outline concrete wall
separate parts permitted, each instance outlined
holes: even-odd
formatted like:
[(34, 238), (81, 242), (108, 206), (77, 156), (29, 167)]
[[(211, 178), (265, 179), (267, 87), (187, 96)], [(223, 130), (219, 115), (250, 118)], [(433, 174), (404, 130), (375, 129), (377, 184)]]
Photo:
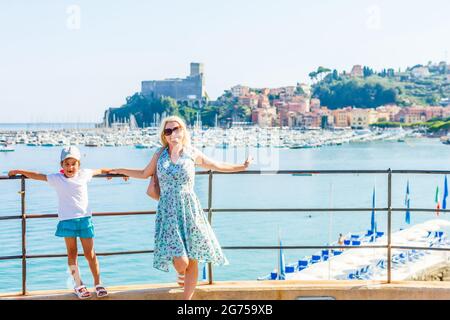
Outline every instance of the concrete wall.
[[(426, 300), (450, 299), (450, 283), (446, 282), (405, 281), (388, 284), (380, 282), (356, 281), (241, 281), (237, 282), (218, 282), (211, 285), (205, 284), (199, 284), (193, 299), (202, 300), (246, 300), (250, 299), (261, 300), (274, 300), (283, 299), (287, 300), (304, 299), (317, 299), (330, 298), (340, 300), (357, 300), (366, 299), (389, 300), (415, 299)], [(159, 300), (182, 299), (182, 289), (175, 284), (162, 284), (158, 285), (142, 285), (115, 287), (109, 287), (110, 296), (104, 299), (135, 300)], [(49, 291), (33, 292), (26, 296), (21, 296), (17, 294), (0, 295), (0, 299), (35, 299), (58, 300), (77, 299), (74, 295), (66, 290), (61, 291)]]
[(411, 280), (418, 281), (450, 281), (450, 265), (446, 264), (441, 264), (428, 269), (423, 272), (418, 274), (414, 276)]

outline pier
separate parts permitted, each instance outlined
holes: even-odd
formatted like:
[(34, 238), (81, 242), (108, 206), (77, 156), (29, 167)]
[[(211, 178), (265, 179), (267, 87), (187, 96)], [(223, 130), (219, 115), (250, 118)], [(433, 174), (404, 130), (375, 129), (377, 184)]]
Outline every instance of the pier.
[[(194, 300), (450, 300), (450, 283), (438, 281), (395, 281), (391, 283), (381, 282), (329, 281), (299, 281), (287, 280), (285, 281), (220, 281), (210, 285), (206, 283), (199, 284), (193, 297)], [(167, 284), (116, 286), (108, 287), (109, 296), (101, 299), (116, 300), (181, 300), (183, 292), (176, 284)], [(70, 290), (48, 290), (31, 292), (24, 296), (19, 293), (0, 294), (0, 300), (79, 300)]]

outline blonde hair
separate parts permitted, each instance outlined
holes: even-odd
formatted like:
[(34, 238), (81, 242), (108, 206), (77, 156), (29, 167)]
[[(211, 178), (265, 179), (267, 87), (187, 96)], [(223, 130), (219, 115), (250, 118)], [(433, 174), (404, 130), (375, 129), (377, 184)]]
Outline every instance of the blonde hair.
[(164, 118), (161, 122), (160, 131), (160, 142), (163, 147), (167, 147), (168, 143), (164, 134), (164, 130), (167, 123), (170, 122), (177, 122), (180, 126), (182, 129), (184, 134), (182, 142), (183, 146), (190, 146), (191, 144), (191, 140), (189, 131), (187, 130), (187, 126), (185, 122), (181, 117), (172, 115), (173, 116), (168, 116)]

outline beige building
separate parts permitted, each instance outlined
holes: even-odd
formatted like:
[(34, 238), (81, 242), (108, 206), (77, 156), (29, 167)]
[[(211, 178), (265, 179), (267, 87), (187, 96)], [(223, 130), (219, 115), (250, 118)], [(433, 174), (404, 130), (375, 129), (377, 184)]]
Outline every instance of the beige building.
[(352, 68), (351, 73), (350, 71), (351, 76), (356, 77), (363, 77), (363, 70), (361, 65), (354, 65)]
[(240, 96), (238, 99), (239, 104), (247, 106), (253, 109), (257, 107), (259, 99), (258, 95), (254, 94), (255, 93), (251, 93), (243, 96)]
[(263, 94), (259, 94), (261, 95), (258, 95), (258, 108), (263, 108), (268, 107), (270, 106), (270, 102), (268, 96)]
[(413, 106), (411, 107), (405, 107), (400, 110), (395, 117), (395, 121), (399, 122), (410, 123), (408, 124), (427, 121), (434, 118), (445, 118), (448, 113), (448, 109), (443, 107), (437, 106)]
[(319, 128), (321, 127), (322, 115), (316, 113), (311, 112), (303, 115), (302, 124), (307, 128)]
[(308, 97), (302, 96), (295, 96), (291, 99), (290, 103), (294, 104), (297, 103), (302, 107), (299, 108), (303, 111), (301, 112), (308, 112), (311, 110), (310, 107), (310, 100)]
[(351, 118), (351, 114), (350, 112), (351, 108), (347, 107), (348, 108), (332, 110), (332, 114), (334, 119), (334, 126), (343, 128), (348, 127), (350, 126)]
[(247, 95), (249, 92), (249, 87), (240, 85), (237, 85), (231, 88), (231, 92), (234, 97), (239, 97)]
[(311, 112), (316, 111), (320, 109), (320, 100), (316, 98), (312, 98), (310, 101), (310, 108)]
[(417, 67), (411, 70), (411, 75), (414, 77), (419, 78), (426, 77), (430, 76), (430, 73), (428, 67), (423, 67), (423, 66), (421, 67)]
[(375, 108), (378, 113), (378, 122), (383, 121), (395, 121), (395, 117), (401, 109), (402, 108), (396, 105), (384, 105), (386, 106), (382, 106)]
[(422, 122), (427, 120), (427, 116), (425, 110), (425, 108), (420, 106), (413, 106), (411, 107), (405, 107), (400, 110), (395, 117), (395, 121), (409, 124), (413, 123)]
[(258, 125), (261, 127), (271, 127), (276, 125), (277, 121), (277, 116), (276, 109), (277, 108), (268, 106), (269, 107), (257, 108), (252, 111), (252, 121), (253, 123)]
[(358, 129), (368, 128), (369, 126), (369, 118), (370, 118), (368, 109), (354, 108), (356, 109), (351, 110), (350, 115), (350, 124), (351, 128)]
[(281, 88), (282, 90), (282, 92), (280, 94), (280, 99), (286, 100), (290, 100), (295, 95), (296, 87), (294, 86), (289, 86)]

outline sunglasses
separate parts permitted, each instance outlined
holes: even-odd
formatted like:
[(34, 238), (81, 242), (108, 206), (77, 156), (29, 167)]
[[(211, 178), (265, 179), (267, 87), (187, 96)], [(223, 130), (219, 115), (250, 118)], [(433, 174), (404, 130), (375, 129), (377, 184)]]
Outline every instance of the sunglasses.
[(163, 130), (165, 131), (163, 131), (165, 136), (169, 136), (174, 132), (179, 129), (181, 128), (179, 127), (175, 127), (173, 128), (167, 128)]

